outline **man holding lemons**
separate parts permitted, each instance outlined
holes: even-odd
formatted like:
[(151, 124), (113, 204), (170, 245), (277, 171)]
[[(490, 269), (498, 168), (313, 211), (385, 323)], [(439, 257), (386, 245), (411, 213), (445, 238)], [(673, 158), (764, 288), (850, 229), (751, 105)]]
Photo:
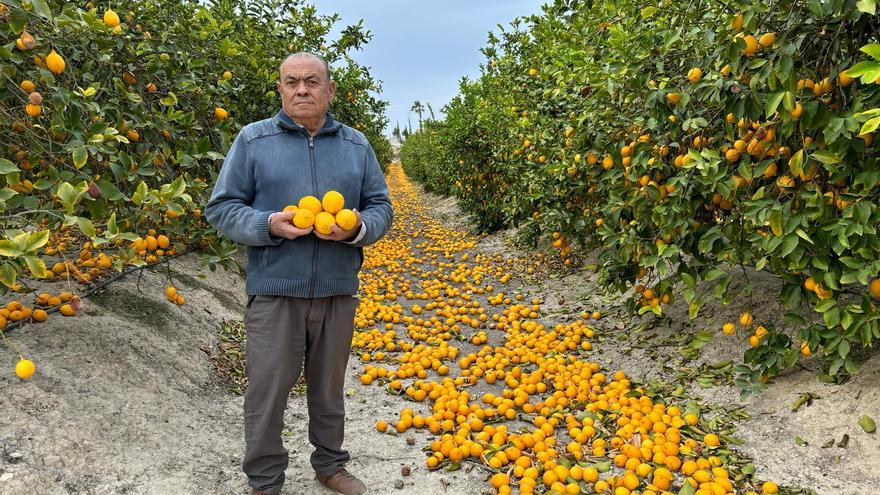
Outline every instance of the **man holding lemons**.
[(362, 133), (336, 121), (327, 109), (336, 89), (326, 62), (312, 53), (299, 53), (288, 56), (281, 65), (278, 86), (282, 108), (274, 117), (249, 124), (240, 131), (225, 160), (205, 211), (207, 220), (226, 236), (247, 246), (248, 257), (246, 286), (247, 374), (249, 381), (244, 403), (246, 451), (243, 463), (253, 494), (277, 495), (283, 486), (289, 456), (280, 438), (288, 395), (304, 367), (307, 384), (310, 441), (315, 448), (310, 460), (319, 482), (345, 495), (366, 494), (366, 485), (344, 469), (350, 455), (342, 448), (344, 433), (344, 406), (343, 387), (357, 307), (358, 275), (363, 259), (362, 248), (379, 240), (391, 226), (393, 213), (385, 180), (373, 150)]

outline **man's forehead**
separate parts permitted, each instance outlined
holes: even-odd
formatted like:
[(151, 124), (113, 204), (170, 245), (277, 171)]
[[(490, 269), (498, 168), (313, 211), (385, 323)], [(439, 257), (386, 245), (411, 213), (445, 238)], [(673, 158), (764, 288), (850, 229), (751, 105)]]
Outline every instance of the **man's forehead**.
[(313, 77), (321, 79), (325, 74), (325, 70), (323, 66), (319, 61), (304, 57), (296, 57), (285, 61), (280, 68), (282, 78), (295, 77), (302, 78)]

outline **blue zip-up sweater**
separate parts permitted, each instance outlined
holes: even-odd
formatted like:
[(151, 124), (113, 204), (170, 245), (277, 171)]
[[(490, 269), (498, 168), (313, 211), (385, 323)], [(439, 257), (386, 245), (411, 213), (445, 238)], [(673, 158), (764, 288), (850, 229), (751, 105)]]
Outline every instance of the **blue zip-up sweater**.
[[(391, 227), (393, 212), (386, 183), (373, 149), (362, 133), (335, 121), (328, 111), (323, 128), (312, 138), (304, 127), (291, 120), (282, 110), (273, 117), (247, 125), (241, 130), (227, 154), (205, 212), (207, 220), (219, 231), (231, 239), (247, 246), (247, 266), (246, 291), (248, 295), (274, 295), (309, 298), (356, 294), (358, 290), (358, 273), (363, 262), (362, 248), (379, 240)], [(329, 190), (339, 191), (345, 197), (345, 208), (357, 208), (363, 220), (363, 236), (355, 243), (322, 240), (313, 234), (290, 240), (270, 235), (268, 228), (268, 215), (296, 202), (303, 196), (312, 195), (320, 199)]]

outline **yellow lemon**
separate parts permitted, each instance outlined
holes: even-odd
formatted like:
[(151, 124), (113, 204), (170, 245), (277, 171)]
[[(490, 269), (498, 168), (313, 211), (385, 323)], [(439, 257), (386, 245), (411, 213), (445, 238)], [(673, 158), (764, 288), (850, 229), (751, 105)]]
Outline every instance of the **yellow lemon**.
[(324, 211), (334, 215), (344, 208), (344, 198), (342, 194), (336, 191), (331, 190), (324, 195), (321, 203)]
[(342, 209), (336, 214), (335, 219), (337, 225), (342, 229), (347, 231), (352, 229), (356, 226), (357, 222), (357, 216), (352, 210), (348, 209)]
[(314, 196), (309, 195), (304, 197), (299, 200), (298, 207), (301, 209), (308, 209), (315, 215), (323, 211), (321, 201)]
[[(287, 205), (283, 210), (283, 212), (291, 212), (295, 213), (299, 210), (298, 206), (294, 205)], [(293, 223), (293, 216), (290, 221)]]
[(220, 107), (216, 107), (214, 112), (215, 116), (218, 120), (224, 120), (229, 117), (228, 116), (228, 111)]
[(313, 226), (315, 222), (315, 215), (310, 209), (306, 208), (299, 208), (296, 212), (293, 219), (293, 223), (297, 228), (305, 229)]
[(315, 223), (314, 221), (315, 230), (321, 234), (328, 235), (333, 233), (332, 226), (335, 225), (335, 217), (330, 213), (325, 211), (318, 213), (315, 217)]
[(50, 53), (46, 58), (45, 62), (49, 70), (55, 74), (59, 74), (63, 72), (65, 68), (65, 62), (63, 58), (53, 49)]
[(119, 26), (120, 22), (120, 18), (112, 9), (108, 9), (103, 16), (103, 20), (105, 24), (109, 27), (113, 28)]
[(17, 376), (22, 379), (25, 380), (29, 378), (33, 375), (35, 371), (35, 367), (34, 363), (30, 360), (26, 359), (20, 359), (16, 365), (15, 370)]

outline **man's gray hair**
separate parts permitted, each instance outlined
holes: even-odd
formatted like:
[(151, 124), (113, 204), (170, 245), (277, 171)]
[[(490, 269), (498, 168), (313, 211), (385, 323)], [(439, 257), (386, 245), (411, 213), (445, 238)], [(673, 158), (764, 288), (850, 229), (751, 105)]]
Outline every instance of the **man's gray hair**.
[(329, 82), (332, 78), (330, 70), (329, 65), (325, 59), (318, 55), (314, 53), (308, 52), (296, 52), (288, 55), (282, 62), (279, 66), (279, 77), (280, 79), (281, 66), (291, 58), (311, 58), (316, 60), (320, 62), (324, 67), (326, 72), (327, 79)]

